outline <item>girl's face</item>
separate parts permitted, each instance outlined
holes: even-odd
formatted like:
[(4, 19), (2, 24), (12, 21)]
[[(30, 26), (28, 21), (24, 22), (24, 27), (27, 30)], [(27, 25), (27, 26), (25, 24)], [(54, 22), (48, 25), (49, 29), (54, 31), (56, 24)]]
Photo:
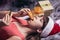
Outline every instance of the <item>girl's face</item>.
[(35, 16), (33, 20), (29, 20), (28, 23), (30, 27), (30, 28), (35, 29), (40, 29), (43, 25), (43, 15), (39, 16)]
[[(35, 16), (34, 16), (33, 20), (29, 19), (29, 21), (27, 20), (28, 23), (30, 28), (35, 29), (41, 28), (43, 25), (43, 21), (44, 13), (40, 13), (39, 11), (39, 15)], [(19, 13), (24, 16), (30, 13), (32, 11), (28, 8), (24, 8), (22, 9), (17, 13)], [(22, 13), (21, 14), (21, 12), (22, 12)], [(31, 15), (30, 14), (30, 16), (31, 16)]]

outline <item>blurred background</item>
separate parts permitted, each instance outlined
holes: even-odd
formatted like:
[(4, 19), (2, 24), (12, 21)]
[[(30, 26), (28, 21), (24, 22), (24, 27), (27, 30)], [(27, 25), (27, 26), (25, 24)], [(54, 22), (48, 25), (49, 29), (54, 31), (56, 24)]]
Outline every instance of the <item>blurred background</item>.
[[(19, 11), (21, 8), (26, 8), (26, 7), (32, 9), (37, 4), (38, 1), (44, 1), (44, 0), (0, 0), (0, 11), (3, 11), (4, 9), (6, 12), (7, 10), (11, 10), (11, 11)], [(52, 14), (50, 16), (53, 18), (54, 21), (58, 20), (58, 19), (60, 19), (60, 0), (49, 0), (54, 8), (54, 10), (52, 11)], [(42, 40), (59, 40), (60, 34), (55, 36), (53, 35), (52, 37), (43, 38)], [(55, 37), (55, 38), (54, 37)], [(54, 39), (53, 38), (54, 38)]]
[[(17, 11), (21, 9), (21, 8), (25, 8), (26, 7), (31, 9), (36, 5), (37, 1), (45, 1), (43, 0), (0, 0), (0, 10), (6, 10)], [(54, 8), (54, 9), (51, 15), (50, 16), (55, 20), (60, 19), (60, 0), (49, 0)]]

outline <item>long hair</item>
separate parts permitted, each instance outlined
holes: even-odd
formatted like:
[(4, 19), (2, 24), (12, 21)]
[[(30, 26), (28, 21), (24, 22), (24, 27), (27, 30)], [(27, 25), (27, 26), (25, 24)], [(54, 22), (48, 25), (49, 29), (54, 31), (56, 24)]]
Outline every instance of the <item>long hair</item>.
[(44, 20), (43, 25), (41, 29), (43, 30), (47, 24), (49, 20), (49, 18), (45, 16), (44, 15)]
[(29, 33), (26, 37), (26, 40), (41, 40), (40, 34), (37, 32), (33, 32)]

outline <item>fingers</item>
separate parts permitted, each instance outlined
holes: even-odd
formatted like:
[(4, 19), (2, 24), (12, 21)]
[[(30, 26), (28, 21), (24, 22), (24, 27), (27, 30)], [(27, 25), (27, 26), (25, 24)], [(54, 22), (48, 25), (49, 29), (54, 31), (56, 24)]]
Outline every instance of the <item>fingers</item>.
[(20, 13), (20, 15), (26, 16), (24, 15), (29, 15), (30, 18), (33, 19), (33, 16), (31, 10), (28, 8), (24, 8), (19, 11)]
[(30, 9), (28, 8), (24, 8), (19, 11), (18, 11), (22, 16), (22, 14), (25, 15), (23, 14), (27, 15), (28, 11), (30, 11)]
[(24, 8), (19, 11), (17, 12), (22, 16), (24, 16), (28, 14), (26, 13)]

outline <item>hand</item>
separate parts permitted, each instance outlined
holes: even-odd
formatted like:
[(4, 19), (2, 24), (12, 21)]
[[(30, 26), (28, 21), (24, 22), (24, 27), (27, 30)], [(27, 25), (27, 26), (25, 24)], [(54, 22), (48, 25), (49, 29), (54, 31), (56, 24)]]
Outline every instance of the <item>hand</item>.
[(33, 19), (33, 15), (30, 9), (28, 8), (24, 8), (22, 9), (18, 12), (21, 16), (25, 16), (27, 15), (31, 18), (29, 19)]
[(25, 8), (21, 9), (19, 12), (18, 10), (18, 14), (21, 14), (19, 15), (24, 16), (28, 14), (28, 10), (29, 11), (31, 10), (28, 8)]
[(30, 11), (30, 9), (28, 8), (23, 8), (17, 12), (12, 12), (13, 16), (15, 17), (19, 17), (28, 15), (28, 11)]

